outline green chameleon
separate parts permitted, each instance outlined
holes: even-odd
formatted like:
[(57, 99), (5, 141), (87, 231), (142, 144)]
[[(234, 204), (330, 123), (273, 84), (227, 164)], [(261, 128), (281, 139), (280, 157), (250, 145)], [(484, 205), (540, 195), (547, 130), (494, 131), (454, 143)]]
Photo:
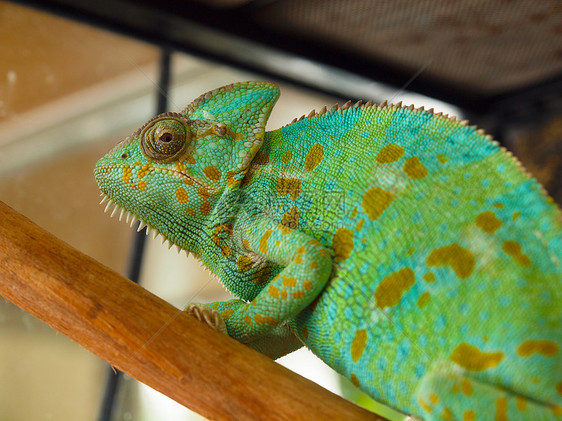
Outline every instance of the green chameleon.
[(238, 299), (206, 305), (192, 304), (187, 310), (221, 331), (274, 359), (304, 346), (376, 400), (423, 419), (562, 419), (562, 219), (561, 212), (518, 162), (480, 130), (441, 114), (399, 105), (347, 104), (311, 114), (275, 131), (265, 132), (266, 122), (280, 91), (275, 85), (259, 82), (235, 83), (203, 94), (180, 113), (166, 113), (155, 117), (98, 161), (94, 175), (103, 194), (116, 206), (164, 236), (171, 243), (198, 256)]

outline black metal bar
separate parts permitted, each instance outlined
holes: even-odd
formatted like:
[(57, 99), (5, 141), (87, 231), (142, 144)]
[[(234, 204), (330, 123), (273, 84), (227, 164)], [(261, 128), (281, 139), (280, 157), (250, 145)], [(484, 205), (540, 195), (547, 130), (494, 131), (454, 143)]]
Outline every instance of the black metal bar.
[[(122, 372), (109, 367), (108, 372), (106, 385), (98, 419), (98, 421), (111, 421), (115, 413), (115, 404), (122, 381)], [(157, 99), (156, 114), (164, 113), (167, 109), (171, 70), (171, 53), (170, 49), (166, 47), (162, 47), (159, 68), (159, 79), (157, 87)], [(129, 279), (138, 284), (139, 282), (143, 255), (144, 251), (146, 236), (146, 228), (136, 233), (134, 240), (128, 274)]]

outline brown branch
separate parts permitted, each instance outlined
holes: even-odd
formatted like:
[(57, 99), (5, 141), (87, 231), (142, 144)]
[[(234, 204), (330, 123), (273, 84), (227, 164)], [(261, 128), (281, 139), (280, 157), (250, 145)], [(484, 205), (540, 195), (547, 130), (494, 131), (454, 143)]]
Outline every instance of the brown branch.
[(210, 419), (240, 420), (244, 419), (259, 420), (329, 419), (383, 420), (275, 363), (262, 355), (217, 332), (56, 238), (4, 204), (0, 201), (0, 295), (69, 337), (122, 371)]

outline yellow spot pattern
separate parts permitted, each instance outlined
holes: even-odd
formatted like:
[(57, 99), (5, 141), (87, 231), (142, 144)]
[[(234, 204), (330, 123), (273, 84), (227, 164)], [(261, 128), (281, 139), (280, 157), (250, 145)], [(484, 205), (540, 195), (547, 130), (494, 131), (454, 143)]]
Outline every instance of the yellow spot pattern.
[(130, 166), (129, 165), (125, 165), (123, 168), (123, 176), (122, 178), (124, 182), (128, 184), (130, 180), (132, 172), (132, 170)]
[(188, 202), (189, 199), (187, 191), (182, 187), (181, 187), (176, 190), (175, 194), (178, 201), (178, 202), (183, 204)]
[(429, 292), (424, 292), (419, 298), (417, 304), (417, 306), (421, 309), (427, 305), (431, 298)]
[(272, 297), (277, 298), (279, 297), (279, 289), (273, 285), (270, 285), (268, 289), (268, 292)]
[(435, 275), (431, 272), (427, 272), (423, 277), (423, 278), (426, 282), (431, 283), (435, 282)]
[(292, 200), (296, 200), (300, 195), (302, 190), (301, 185), (301, 180), (293, 178), (280, 178), (277, 183), (277, 192), (279, 196), (284, 196), (289, 195)]
[(140, 180), (141, 179), (148, 174), (152, 166), (151, 163), (146, 163), (140, 168), (137, 174), (137, 176)]
[(360, 382), (357, 376), (353, 373), (350, 376), (350, 380), (351, 382), (354, 386), (359, 388), (360, 386)]
[(254, 315), (254, 320), (257, 325), (261, 325), (265, 324), (272, 325), (276, 325), (278, 321), (274, 318), (267, 316), (263, 316), (259, 314)]
[(526, 409), (527, 400), (526, 399), (519, 396), (518, 396), (515, 398), (516, 402), (516, 407), (518, 411), (525, 411)]
[(416, 180), (424, 178), (428, 172), (427, 168), (422, 164), (418, 157), (412, 157), (405, 161), (404, 172), (411, 178)]
[(272, 232), (272, 229), (268, 229), (261, 238), (260, 240), (259, 249), (263, 254), (267, 254), (267, 242)]
[(210, 202), (206, 201), (204, 201), (200, 206), (200, 211), (202, 215), (207, 215), (210, 213), (211, 207)]
[(503, 397), (498, 397), (496, 403), (496, 408), (495, 421), (506, 421), (508, 420), (507, 415), (507, 398)]
[(298, 207), (294, 206), (292, 207), (291, 207), (290, 211), (285, 213), (282, 218), (281, 223), (284, 226), (293, 229), (297, 229), (299, 225), (300, 217), (300, 211)]
[(364, 195), (362, 201), (362, 205), (370, 220), (375, 220), (380, 217), (383, 213), (390, 205), (394, 197), (393, 194), (378, 187), (373, 187), (367, 191)]
[(477, 372), (486, 370), (497, 366), (503, 358), (504, 354), (501, 352), (481, 352), (478, 348), (467, 343), (463, 342), (454, 349), (450, 357), (452, 361), (469, 371), (475, 371)]
[(341, 227), (336, 230), (333, 240), (332, 245), (334, 252), (334, 258), (335, 262), (341, 262), (345, 260), (350, 256), (354, 246), (353, 243), (353, 231), (350, 230), (344, 227)]
[(502, 244), (502, 248), (506, 254), (510, 255), (514, 259), (516, 263), (522, 266), (529, 266), (531, 263), (530, 259), (527, 255), (523, 254), (521, 246), (518, 242), (509, 240), (510, 241), (506, 241)]
[(208, 166), (203, 169), (203, 172), (207, 178), (213, 181), (217, 181), (221, 179), (221, 174), (219, 170), (214, 166)]
[(502, 221), (498, 219), (494, 213), (490, 211), (488, 211), (478, 214), (475, 221), (476, 225), (484, 231), (491, 234), (498, 230), (502, 225)]
[(415, 275), (412, 269), (408, 267), (406, 267), (390, 274), (383, 278), (376, 290), (374, 295), (377, 307), (383, 309), (386, 307), (391, 307), (397, 305), (405, 292), (406, 292), (411, 288), (415, 281)]
[(433, 250), (426, 260), (427, 266), (451, 266), (457, 276), (462, 279), (466, 278), (472, 274), (475, 264), (475, 260), (473, 255), (471, 252), (457, 244), (452, 244)]
[(470, 396), (473, 394), (473, 390), (472, 383), (467, 379), (463, 379), (461, 382), (461, 389), (464, 394), (468, 396)]
[(296, 278), (289, 277), (283, 276), (282, 278), (282, 282), (285, 287), (295, 287), (297, 283), (297, 282)]
[(292, 158), (292, 152), (290, 151), (288, 151), (284, 153), (281, 158), (281, 162), (286, 164), (290, 162)]
[(392, 143), (382, 148), (379, 152), (376, 157), (376, 161), (381, 164), (384, 164), (394, 162), (401, 158), (404, 154), (404, 148), (396, 144)]
[(443, 154), (438, 154), (437, 157), (438, 161), (442, 164), (444, 164), (449, 161), (449, 157)]
[(475, 411), (471, 410), (466, 410), (463, 414), (463, 421), (475, 421), (476, 419), (476, 415)]
[(351, 345), (351, 354), (353, 362), (357, 362), (364, 352), (367, 340), (367, 333), (365, 329), (361, 329), (356, 331), (354, 338)]
[(314, 170), (323, 159), (324, 157), (324, 147), (317, 143), (312, 146), (305, 158), (305, 162), (304, 169), (309, 172)]
[(251, 269), (253, 265), (253, 261), (252, 260), (249, 256), (245, 255), (242, 255), (238, 258), (237, 263), (239, 272), (243, 273), (246, 272)]
[(147, 185), (147, 184), (144, 180), (140, 180), (137, 185), (138, 189), (141, 191), (145, 189), (146, 189)]
[(524, 357), (528, 357), (535, 353), (540, 354), (546, 357), (553, 357), (558, 351), (558, 346), (555, 342), (547, 340), (527, 340), (520, 344), (517, 350), (518, 355)]

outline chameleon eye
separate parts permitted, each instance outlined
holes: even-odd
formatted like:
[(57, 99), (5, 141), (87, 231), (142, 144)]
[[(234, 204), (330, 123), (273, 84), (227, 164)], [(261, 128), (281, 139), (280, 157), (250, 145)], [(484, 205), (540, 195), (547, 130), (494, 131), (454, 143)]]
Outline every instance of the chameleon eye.
[(169, 162), (174, 160), (184, 149), (191, 137), (191, 133), (185, 122), (176, 117), (165, 116), (155, 119), (146, 125), (142, 130), (140, 134), (141, 140), (141, 148), (143, 153), (148, 159), (158, 162)]

